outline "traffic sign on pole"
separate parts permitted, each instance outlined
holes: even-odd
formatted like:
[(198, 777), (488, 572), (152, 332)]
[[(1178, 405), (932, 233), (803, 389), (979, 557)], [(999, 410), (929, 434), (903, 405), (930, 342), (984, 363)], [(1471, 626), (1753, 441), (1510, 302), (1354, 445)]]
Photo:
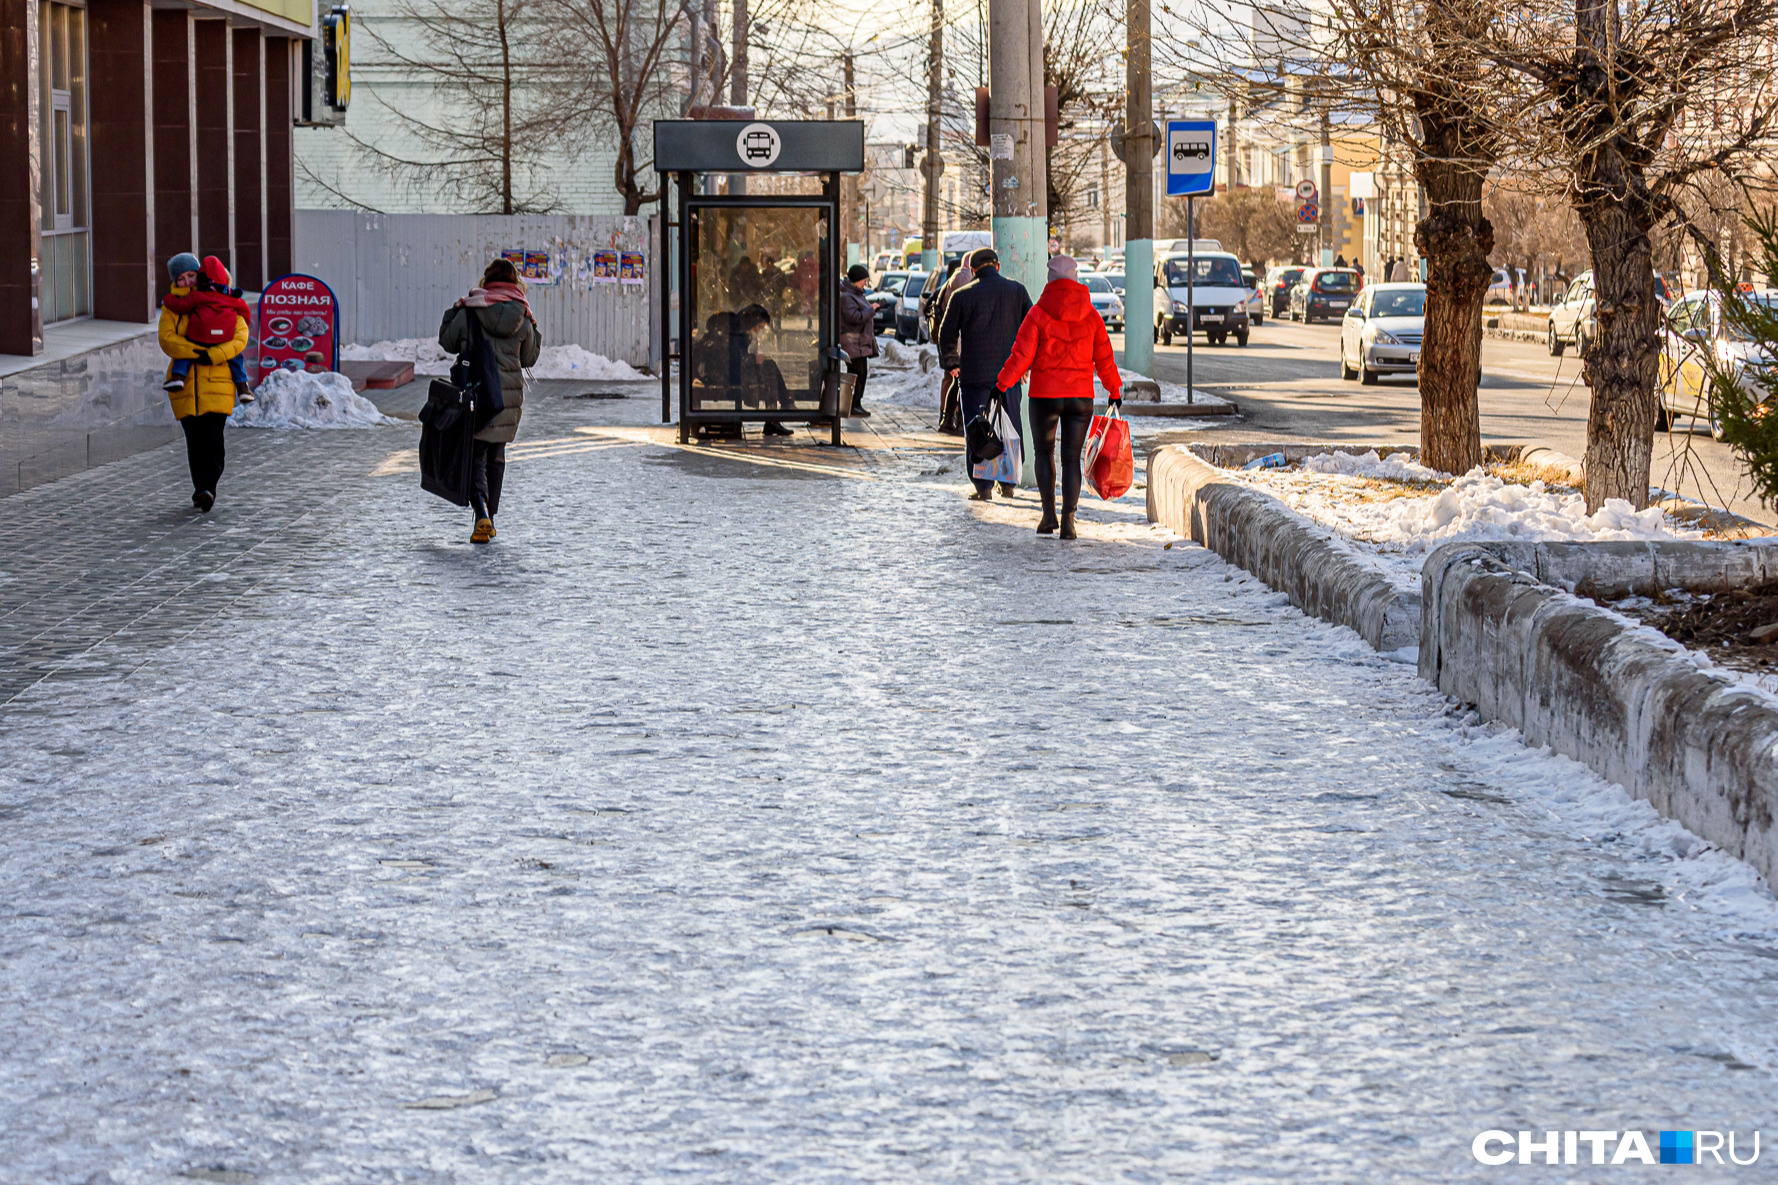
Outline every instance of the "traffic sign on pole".
[(1198, 196), (1214, 194), (1217, 136), (1217, 123), (1213, 120), (1176, 120), (1168, 122), (1166, 142), (1167, 177), (1167, 195), (1172, 196)]

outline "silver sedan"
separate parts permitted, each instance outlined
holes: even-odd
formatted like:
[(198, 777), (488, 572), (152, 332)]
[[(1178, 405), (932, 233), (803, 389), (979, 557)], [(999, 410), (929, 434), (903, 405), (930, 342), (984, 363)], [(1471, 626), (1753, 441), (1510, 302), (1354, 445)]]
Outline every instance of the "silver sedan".
[(1340, 346), (1341, 378), (1348, 380), (1359, 378), (1365, 385), (1375, 384), (1383, 374), (1416, 373), (1423, 330), (1426, 285), (1415, 283), (1384, 283), (1364, 288), (1342, 319)]

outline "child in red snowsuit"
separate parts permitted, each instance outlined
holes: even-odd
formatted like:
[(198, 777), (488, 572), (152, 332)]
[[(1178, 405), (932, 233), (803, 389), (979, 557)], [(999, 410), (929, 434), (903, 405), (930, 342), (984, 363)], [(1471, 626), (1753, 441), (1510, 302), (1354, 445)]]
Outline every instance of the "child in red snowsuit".
[[(237, 331), (236, 317), (248, 317), (249, 311), (240, 289), (231, 287), (229, 274), (219, 258), (211, 256), (204, 259), (194, 285), (185, 292), (176, 290), (162, 299), (162, 306), (185, 319), (184, 338), (200, 349), (233, 341)], [(252, 403), (255, 399), (247, 379), (243, 354), (227, 361), (241, 403)], [(162, 388), (169, 391), (184, 390), (191, 363), (189, 359), (174, 359), (170, 366), (170, 376)]]

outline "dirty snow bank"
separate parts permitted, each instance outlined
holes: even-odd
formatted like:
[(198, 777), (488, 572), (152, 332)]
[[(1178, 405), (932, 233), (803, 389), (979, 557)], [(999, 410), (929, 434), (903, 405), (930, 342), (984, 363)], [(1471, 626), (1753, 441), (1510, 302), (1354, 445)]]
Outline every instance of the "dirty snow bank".
[(354, 392), (350, 380), (338, 373), (311, 374), (299, 371), (278, 370), (268, 374), (256, 391), (256, 402), (238, 405), (229, 422), (234, 426), (246, 428), (299, 429), (361, 428), (401, 422), (383, 415), (374, 403)]
[[(1540, 480), (1525, 484), (1509, 482), (1478, 469), (1456, 479), (1419, 464), (1409, 454), (1332, 453), (1306, 459), (1299, 468), (1227, 472), (1227, 479), (1251, 485), (1279, 498), (1289, 508), (1332, 533), (1404, 587), (1417, 588), (1425, 556), (1437, 547), (1452, 542), (1530, 541), (1599, 542), (1699, 538), (1703, 533), (1679, 525), (1657, 506), (1638, 512), (1625, 500), (1611, 499), (1595, 514), (1588, 515), (1583, 494), (1553, 490)], [(1429, 491), (1379, 483), (1430, 482), (1446, 487)]]
[[(545, 347), (529, 373), (534, 379), (583, 379), (597, 381), (646, 381), (650, 376), (620, 361), (616, 361), (572, 343)], [(340, 359), (353, 361), (376, 360), (412, 361), (417, 375), (440, 376), (448, 374), (455, 357), (446, 353), (434, 339), (410, 338), (381, 341), (367, 345), (341, 346)]]

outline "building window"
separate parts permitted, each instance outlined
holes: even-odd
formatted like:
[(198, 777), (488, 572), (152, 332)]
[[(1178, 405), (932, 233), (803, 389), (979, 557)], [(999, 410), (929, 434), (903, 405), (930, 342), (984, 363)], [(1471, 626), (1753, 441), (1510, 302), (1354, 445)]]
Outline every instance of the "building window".
[(1097, 210), (1100, 205), (1100, 190), (1096, 187), (1089, 187), (1085, 193), (1085, 204), (1088, 209)]
[(91, 286), (88, 183), (88, 92), (86, 14), (83, 8), (47, 1), (39, 5), (41, 212), (42, 255), (41, 290), (42, 320), (46, 325), (91, 313)]

